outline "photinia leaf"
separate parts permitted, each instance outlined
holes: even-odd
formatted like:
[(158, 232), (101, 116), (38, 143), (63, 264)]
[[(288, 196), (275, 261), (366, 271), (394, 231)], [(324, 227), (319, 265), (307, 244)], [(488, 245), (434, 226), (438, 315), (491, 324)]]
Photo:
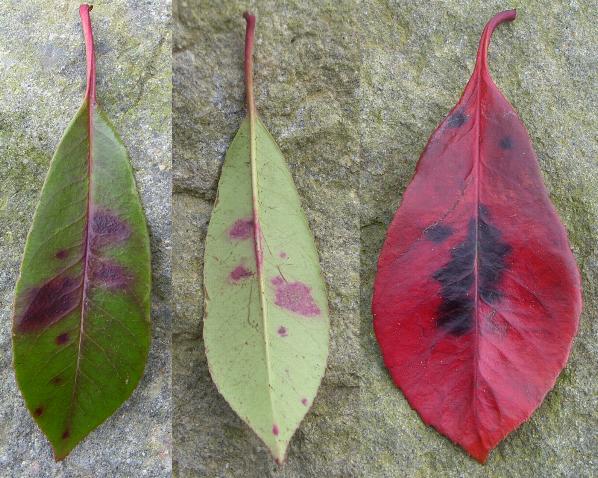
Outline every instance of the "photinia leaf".
[(374, 329), (386, 364), (395, 383), (424, 420), (482, 462), (503, 438), (531, 416), (553, 385), (567, 360), (578, 324), (581, 307), (580, 276), (564, 229), (547, 194), (529, 136), (517, 114), (492, 81), (487, 66), (487, 52), (492, 32), (500, 23), (515, 19), (515, 10), (499, 13), (487, 24), (481, 37), (476, 66), (461, 99), (432, 135), (418, 163), (416, 171), (390, 227), (380, 256), (373, 298)]
[(255, 23), (255, 16), (245, 13), (247, 24), (245, 54), (246, 100), (248, 113), (227, 152), (218, 187), (218, 193), (207, 232), (204, 271), (205, 302), (204, 339), (210, 371), (216, 386), (235, 412), (250, 426), (269, 448), (278, 463), (282, 463), (290, 440), (312, 403), (324, 373), (328, 350), (329, 327), (326, 290), (321, 276), (317, 252), (291, 176), (280, 149), (257, 116), (253, 97), (252, 58)]
[(147, 228), (125, 148), (105, 115), (96, 103), (95, 64), (89, 5), (81, 5), (80, 10), (87, 52), (87, 87), (83, 104), (67, 129), (52, 160), (27, 240), (19, 279), (16, 287), (13, 323), (13, 349), (16, 378), (28, 408), (53, 447), (56, 460), (61, 460), (89, 433), (113, 413), (132, 393), (143, 373), (150, 341), (150, 255)]

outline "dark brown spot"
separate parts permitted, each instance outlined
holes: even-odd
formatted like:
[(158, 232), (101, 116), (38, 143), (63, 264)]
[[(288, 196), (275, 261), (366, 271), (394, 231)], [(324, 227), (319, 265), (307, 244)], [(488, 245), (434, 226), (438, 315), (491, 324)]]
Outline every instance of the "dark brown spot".
[(51, 280), (42, 286), (31, 290), (28, 295), (28, 303), (22, 305), (24, 311), (18, 320), (17, 330), (21, 332), (30, 332), (40, 330), (58, 321), (67, 315), (79, 305), (80, 301), (80, 296), (81, 278), (61, 277), (59, 276)]
[(39, 417), (43, 414), (44, 410), (45, 409), (41, 406), (40, 406), (36, 408), (33, 413), (35, 417)]
[(50, 383), (57, 386), (62, 384), (63, 383), (63, 379), (59, 376), (55, 376), (57, 377), (53, 377), (50, 381)]
[(501, 149), (506, 150), (508, 150), (512, 149), (513, 145), (512, 140), (510, 137), (506, 136), (501, 139), (499, 144)]
[(62, 260), (66, 259), (69, 255), (69, 253), (67, 249), (63, 249), (56, 252), (55, 257), (58, 259)]
[(467, 120), (467, 116), (464, 112), (459, 110), (455, 112), (448, 118), (447, 122), (447, 126), (450, 128), (458, 128), (462, 126)]
[(286, 327), (282, 326), (280, 326), (277, 331), (278, 335), (282, 337), (284, 337), (288, 336), (288, 331)]
[(314, 301), (311, 292), (311, 288), (302, 282), (288, 282), (278, 275), (270, 281), (275, 287), (275, 304), (283, 308), (304, 316), (316, 316), (320, 314), (320, 309)]
[(69, 438), (71, 433), (70, 434), (70, 429), (67, 428), (62, 434), (62, 439), (67, 439)]
[(231, 239), (238, 240), (244, 240), (248, 239), (252, 236), (253, 230), (253, 222), (252, 218), (245, 218), (241, 219), (238, 219), (231, 227), (228, 234)]
[(243, 279), (253, 276), (253, 272), (250, 271), (243, 266), (244, 265), (239, 265), (234, 269), (230, 272), (229, 276), (232, 281), (234, 282), (238, 282)]
[(63, 345), (69, 342), (69, 334), (67, 333), (62, 333), (56, 337), (55, 342), (58, 345)]

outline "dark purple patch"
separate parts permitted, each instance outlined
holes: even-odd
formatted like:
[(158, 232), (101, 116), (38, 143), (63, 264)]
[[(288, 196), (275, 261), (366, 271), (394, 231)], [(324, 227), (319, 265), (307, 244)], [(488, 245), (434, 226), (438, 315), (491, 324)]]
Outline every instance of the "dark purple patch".
[(90, 275), (91, 279), (94, 284), (112, 289), (119, 289), (127, 286), (131, 279), (125, 268), (117, 264), (104, 260), (93, 257), (90, 261)]
[(513, 148), (513, 142), (511, 138), (507, 136), (506, 136), (502, 138), (499, 143), (501, 149), (505, 150), (509, 150)]
[(62, 260), (66, 259), (69, 255), (69, 253), (67, 249), (63, 249), (56, 252), (55, 257), (58, 259)]
[(242, 219), (238, 219), (230, 228), (228, 233), (230, 238), (236, 240), (244, 240), (248, 239), (252, 236), (253, 228), (253, 222), (252, 218), (246, 218)]
[(282, 326), (281, 325), (277, 331), (277, 332), (279, 336), (284, 337), (288, 336), (288, 331), (286, 327)]
[(36, 408), (33, 413), (35, 417), (39, 417), (43, 414), (44, 410), (45, 409), (41, 406), (40, 406)]
[(131, 233), (130, 227), (116, 215), (106, 210), (96, 210), (93, 214), (91, 221), (91, 245), (92, 250), (97, 250), (107, 245), (119, 243), (128, 239)]
[(24, 312), (20, 316), (17, 321), (17, 330), (20, 332), (32, 332), (40, 330), (56, 322), (66, 316), (80, 304), (80, 299), (81, 295), (80, 288), (82, 284), (81, 278), (77, 278), (63, 277), (59, 276), (51, 280), (42, 286), (31, 290), (28, 295), (28, 304), (23, 305)]
[(288, 257), (287, 253), (285, 252), (280, 252), (279, 255), (280, 258), (285, 259)]
[(57, 376), (58, 377), (53, 377), (50, 381), (50, 383), (57, 386), (62, 384), (63, 383), (63, 379), (61, 377)]
[(302, 397), (301, 402), (304, 406), (307, 406), (308, 405), (308, 401), (307, 398), (303, 398)]
[(56, 337), (55, 342), (58, 345), (63, 345), (69, 342), (69, 334), (67, 333), (62, 333)]
[(71, 433), (70, 434), (70, 429), (67, 428), (62, 434), (62, 439), (66, 439), (69, 438)]
[(467, 120), (467, 116), (463, 111), (459, 110), (457, 111), (456, 111), (448, 118), (447, 122), (447, 126), (450, 128), (458, 128), (462, 126)]
[(302, 282), (286, 282), (282, 277), (278, 276), (272, 279), (271, 282), (275, 287), (275, 304), (281, 307), (304, 316), (316, 316), (320, 314), (320, 310), (313, 300), (311, 293), (311, 288)]
[(229, 277), (233, 282), (238, 282), (243, 279), (253, 276), (253, 272), (252, 272), (247, 269), (242, 265), (240, 265), (230, 272)]
[(272, 433), (276, 436), (280, 435), (279, 434), (279, 428), (275, 423), (272, 428)]

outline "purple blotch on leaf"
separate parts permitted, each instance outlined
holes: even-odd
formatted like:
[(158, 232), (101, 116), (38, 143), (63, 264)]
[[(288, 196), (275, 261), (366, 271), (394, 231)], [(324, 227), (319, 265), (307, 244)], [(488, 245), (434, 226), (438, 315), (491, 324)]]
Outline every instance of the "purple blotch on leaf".
[(113, 289), (119, 289), (127, 286), (131, 278), (124, 267), (109, 261), (92, 258), (90, 265), (90, 276), (93, 282), (97, 285)]
[(284, 252), (280, 252), (279, 255), (280, 258), (285, 259), (288, 257), (287, 253), (283, 251)]
[(58, 259), (63, 260), (67, 258), (69, 254), (68, 250), (67, 249), (63, 249), (56, 252), (55, 257)]
[(304, 406), (307, 406), (308, 405), (308, 401), (307, 398), (303, 398), (302, 397), (301, 402)]
[(55, 342), (58, 345), (63, 345), (69, 342), (69, 334), (67, 333), (62, 333), (56, 337)]
[(252, 236), (253, 230), (253, 223), (252, 218), (245, 218), (241, 219), (238, 219), (230, 228), (228, 233), (230, 238), (236, 240), (244, 240), (248, 239)]
[(272, 433), (276, 436), (280, 435), (279, 434), (279, 429), (278, 425), (274, 424), (272, 428)]
[(288, 336), (288, 331), (286, 327), (282, 326), (280, 326), (277, 331), (278, 335), (282, 337), (284, 337)]
[(234, 282), (238, 282), (243, 279), (253, 276), (253, 272), (252, 272), (247, 269), (242, 265), (239, 265), (234, 269), (230, 272), (229, 276), (232, 281)]
[(131, 233), (130, 227), (116, 215), (106, 210), (96, 210), (93, 214), (91, 220), (91, 249), (97, 250), (107, 245), (120, 243), (128, 239)]
[(314, 301), (311, 292), (311, 288), (302, 282), (288, 282), (279, 276), (275, 276), (271, 281), (275, 288), (275, 304), (283, 308), (304, 316), (308, 316), (312, 317), (320, 314), (320, 309)]

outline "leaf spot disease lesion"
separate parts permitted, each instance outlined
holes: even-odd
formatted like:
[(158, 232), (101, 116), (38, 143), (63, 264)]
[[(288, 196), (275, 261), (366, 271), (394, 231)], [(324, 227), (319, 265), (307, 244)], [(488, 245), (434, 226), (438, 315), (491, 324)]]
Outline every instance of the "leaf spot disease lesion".
[(68, 343), (70, 338), (69, 334), (65, 332), (58, 335), (55, 339), (55, 343), (58, 345), (64, 345)]
[(293, 282), (287, 282), (282, 276), (277, 276), (271, 279), (271, 283), (275, 288), (275, 304), (283, 308), (304, 316), (312, 317), (320, 315), (320, 309), (314, 301), (311, 292), (311, 288), (305, 284), (299, 281)]
[(302, 398), (301, 401), (302, 405), (307, 406), (308, 404), (308, 399), (306, 398)]
[(238, 265), (229, 273), (229, 278), (232, 282), (237, 283), (244, 279), (254, 276), (254, 273), (246, 268), (246, 267), (242, 265)]
[(288, 330), (286, 327), (282, 326), (280, 326), (277, 331), (278, 335), (281, 337), (287, 337), (288, 335)]
[(39, 417), (43, 415), (44, 410), (43, 406), (39, 406), (34, 410), (33, 414), (35, 417)]
[(274, 424), (272, 428), (272, 431), (273, 435), (278, 436), (280, 432), (279, 428), (277, 424)]
[[(506, 258), (511, 250), (510, 246), (503, 241), (499, 230), (490, 224), (488, 209), (484, 205), (480, 205), (478, 221), (473, 218), (469, 220), (467, 236), (464, 241), (451, 250), (451, 260), (441, 268), (435, 272), (433, 277), (441, 284), (440, 296), (442, 300), (437, 312), (437, 326), (447, 331), (454, 336), (461, 336), (471, 331), (473, 326), (476, 293), (487, 303), (493, 303), (500, 299), (501, 295), (499, 288), (502, 273), (507, 267)], [(475, 281), (475, 269), (476, 253), (478, 264), (478, 291), (471, 291)]]
[(499, 145), (501, 149), (506, 150), (511, 150), (513, 147), (513, 142), (511, 138), (512, 137), (506, 136), (500, 140)]
[(246, 240), (252, 237), (253, 231), (253, 220), (250, 216), (250, 218), (244, 218), (236, 220), (230, 228), (228, 232), (229, 238), (235, 240)]
[(60, 260), (62, 260), (66, 259), (69, 255), (69, 253), (67, 249), (62, 249), (57, 252), (56, 251), (55, 257)]
[(457, 110), (452, 114), (449, 117), (447, 121), (447, 127), (450, 128), (458, 128), (462, 126), (466, 122), (468, 118), (466, 114), (461, 110)]
[(453, 234), (453, 229), (449, 226), (437, 223), (430, 226), (424, 230), (424, 234), (425, 238), (435, 243), (440, 243), (442, 242)]
[(94, 285), (104, 286), (110, 289), (120, 289), (125, 287), (131, 282), (131, 277), (124, 267), (109, 261), (94, 257), (90, 261), (90, 276)]

